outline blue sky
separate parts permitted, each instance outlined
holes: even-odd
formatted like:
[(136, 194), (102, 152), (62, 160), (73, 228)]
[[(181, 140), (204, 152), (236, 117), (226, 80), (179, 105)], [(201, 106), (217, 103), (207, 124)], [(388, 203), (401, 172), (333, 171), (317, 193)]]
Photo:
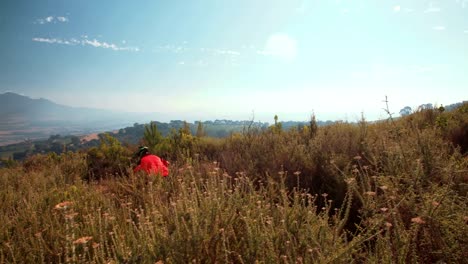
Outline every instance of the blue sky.
[(178, 119), (197, 120), (220, 119), (250, 119), (253, 112), (257, 120), (270, 122), (276, 113), (283, 120), (307, 120), (313, 111), (320, 120), (335, 119), (357, 120), (362, 112), (370, 120), (385, 117), (382, 100), (388, 95), (393, 112), (397, 112), (406, 105), (415, 107), (423, 103), (451, 104), (468, 98), (468, 0), (427, 1), (423, 0), (235, 0), (196, 0), (192, 1), (120, 0), (97, 1), (81, 0), (2, 0), (0, 7), (0, 26), (2, 37), (0, 43), (0, 92), (11, 91), (37, 98), (44, 97), (61, 104), (138, 112), (162, 112)]

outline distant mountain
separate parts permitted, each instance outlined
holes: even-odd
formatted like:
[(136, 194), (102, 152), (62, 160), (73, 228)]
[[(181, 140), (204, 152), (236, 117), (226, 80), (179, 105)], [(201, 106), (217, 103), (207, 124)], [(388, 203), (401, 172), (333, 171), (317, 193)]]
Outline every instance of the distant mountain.
[(157, 114), (128, 113), (87, 108), (77, 108), (58, 104), (46, 99), (34, 99), (14, 93), (8, 92), (0, 95), (0, 145), (16, 142), (28, 138), (34, 139), (47, 137), (53, 134), (77, 134), (112, 130), (131, 125), (137, 122), (148, 122), (160, 118)]

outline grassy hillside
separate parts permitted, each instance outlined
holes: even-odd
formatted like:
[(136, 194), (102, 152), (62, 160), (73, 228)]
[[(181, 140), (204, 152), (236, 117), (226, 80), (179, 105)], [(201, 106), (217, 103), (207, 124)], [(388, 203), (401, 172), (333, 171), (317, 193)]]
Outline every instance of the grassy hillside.
[(466, 104), (454, 111), (424, 110), (401, 119), (370, 124), (363, 120), (358, 124), (338, 123), (318, 128), (314, 122), (300, 128), (284, 131), (279, 123), (265, 130), (252, 128), (224, 139), (192, 136), (189, 131), (182, 129), (166, 137), (148, 132), (144, 140), (155, 152), (171, 161), (171, 175), (166, 178), (132, 174), (130, 157), (137, 146), (123, 146), (111, 137), (102, 137), (101, 145), (84, 152), (33, 156), (20, 165), (9, 164), (9, 168), (0, 169), (0, 263), (82, 262), (101, 263), (409, 263), (461, 263), (468, 258), (468, 160), (467, 156), (468, 108)]

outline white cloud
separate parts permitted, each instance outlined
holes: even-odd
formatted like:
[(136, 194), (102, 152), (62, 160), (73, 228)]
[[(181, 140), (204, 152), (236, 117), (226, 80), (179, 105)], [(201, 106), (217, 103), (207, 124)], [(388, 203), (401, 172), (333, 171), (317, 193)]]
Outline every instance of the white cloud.
[(166, 52), (177, 53), (181, 53), (189, 51), (190, 49), (184, 46), (180, 45), (175, 45), (167, 44), (169, 45), (158, 46), (153, 50), (156, 52)]
[(54, 43), (58, 42), (57, 41), (57, 39), (40, 38), (33, 38), (32, 40), (36, 42)]
[(232, 50), (215, 49), (214, 51), (213, 49), (214, 54), (218, 55), (222, 55), (239, 56), (240, 54), (240, 52)]
[(443, 31), (446, 30), (446, 27), (442, 26), (435, 26), (434, 25), (433, 30), (439, 31)]
[(134, 51), (138, 52), (140, 48), (136, 47), (120, 47), (112, 43), (102, 42), (99, 41), (95, 39), (91, 40), (87, 39), (85, 39), (81, 41), (83, 45), (90, 45), (94, 47), (98, 47), (107, 49), (111, 49), (115, 51)]
[(56, 38), (33, 38), (32, 40), (36, 42), (40, 42), (53, 44), (72, 45), (77, 45), (81, 43), (80, 41), (73, 38), (69, 40), (64, 40)]
[(468, 30), (464, 30), (464, 34), (468, 34)]
[(66, 17), (62, 16), (55, 17), (51, 16), (47, 16), (49, 17), (41, 18), (38, 19), (33, 23), (38, 24), (55, 23), (60, 22), (64, 23), (69, 21), (70, 20)]
[(232, 57), (236, 57), (241, 55), (241, 53), (239, 51), (226, 49), (212, 48), (199, 48), (198, 50), (202, 53), (214, 55), (218, 55)]
[(180, 44), (172, 44), (160, 45), (153, 48), (152, 52), (157, 53), (172, 53), (181, 57), (187, 54), (196, 56), (194, 60), (187, 58), (177, 58), (179, 59), (173, 62), (179, 65), (186, 65), (205, 66), (220, 63), (222, 63), (233, 66), (238, 64), (237, 60), (242, 54), (247, 52), (234, 49), (218, 48), (196, 47), (187, 47), (188, 41), (184, 41)]
[(401, 12), (408, 13), (412, 13), (414, 10), (410, 8), (405, 7), (404, 9), (401, 5), (397, 5), (393, 7), (393, 12), (397, 13)]
[(265, 45), (265, 49), (257, 52), (257, 54), (276, 57), (280, 58), (284, 60), (290, 61), (295, 59), (298, 53), (297, 42), (286, 34), (278, 33), (279, 34), (274, 34), (269, 37)]
[(100, 47), (103, 45), (100, 42), (95, 39), (91, 41), (87, 39), (86, 39), (81, 43), (89, 45), (96, 47)]
[(67, 22), (70, 20), (66, 17), (60, 16), (56, 18), (58, 19), (57, 20), (61, 22)]
[(45, 24), (46, 22), (46, 20), (44, 19), (38, 19), (33, 23), (36, 24)]
[(91, 40), (84, 38), (80, 40), (73, 38), (66, 40), (68, 39), (52, 38), (45, 38), (37, 37), (32, 39), (33, 41), (38, 42), (53, 44), (70, 45), (72, 46), (81, 44), (82, 45), (87, 45), (99, 48), (111, 49), (115, 51), (131, 51), (138, 52), (140, 48), (136, 47), (127, 47), (117, 46), (116, 44), (104, 42), (99, 41), (95, 39)]

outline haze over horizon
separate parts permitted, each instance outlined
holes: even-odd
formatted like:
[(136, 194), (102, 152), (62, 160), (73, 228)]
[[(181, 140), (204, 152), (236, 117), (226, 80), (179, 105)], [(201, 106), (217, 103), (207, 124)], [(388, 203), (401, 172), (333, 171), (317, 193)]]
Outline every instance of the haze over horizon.
[(383, 99), (388, 96), (392, 111), (397, 113), (404, 106), (415, 107), (423, 103), (450, 104), (468, 99), (468, 0), (427, 1), (423, 0), (396, 1), (348, 0), (260, 0), (129, 1), (51, 0), (42, 1), (5, 0), (0, 5), (0, 27), (2, 34), (0, 46), (0, 93), (9, 91), (35, 98), (46, 98), (63, 105), (135, 112), (159, 112), (190, 121), (195, 120), (225, 119), (246, 120), (254, 115), (257, 120), (271, 122), (273, 115), (278, 114), (281, 120), (307, 120), (313, 111), (320, 120), (348, 119), (353, 122), (363, 113), (369, 121), (385, 117)]

